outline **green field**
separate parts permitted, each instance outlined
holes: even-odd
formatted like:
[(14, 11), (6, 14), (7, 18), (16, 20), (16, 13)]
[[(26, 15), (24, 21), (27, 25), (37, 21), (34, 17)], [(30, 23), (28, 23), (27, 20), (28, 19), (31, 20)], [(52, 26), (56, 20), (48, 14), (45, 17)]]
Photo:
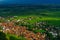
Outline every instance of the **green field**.
[[(37, 12), (39, 13), (33, 12), (31, 14), (27, 14), (27, 12), (24, 12), (26, 13), (22, 15), (21, 13), (17, 13), (16, 15), (14, 14), (8, 14), (12, 16), (13, 16), (13, 15), (18, 17), (14, 18), (18, 20), (19, 19), (23, 19), (21, 18), (26, 19), (28, 19), (26, 20), (24, 20), (24, 21), (32, 23), (42, 21), (48, 21), (49, 24), (54, 25), (60, 25), (60, 11), (55, 11), (51, 12), (53, 11), (47, 12), (49, 11), (45, 12), (44, 11), (42, 12)], [(34, 18), (31, 20), (27, 20), (29, 19), (27, 18), (32, 17)]]
[[(52, 8), (50, 9), (50, 8), (24, 8), (24, 9), (19, 7), (16, 7), (16, 8), (0, 8), (0, 17), (2, 17), (2, 18), (0, 18), (0, 22), (4, 23), (3, 22), (8, 22), (8, 20), (11, 22), (11, 21), (16, 21), (16, 23), (14, 22), (15, 23), (15, 25), (19, 25), (19, 26), (26, 26), (28, 29), (26, 30), (34, 32), (34, 33), (38, 33), (39, 31), (40, 33), (45, 33), (46, 32), (48, 36), (49, 35), (48, 37), (51, 37), (50, 39), (52, 40), (56, 38), (51, 36), (51, 34), (49, 34), (50, 31), (52, 31), (53, 28), (53, 33), (54, 31), (58, 31), (56, 33), (59, 33), (60, 30), (59, 29), (60, 28), (60, 9), (59, 8)], [(10, 40), (27, 40), (23, 36), (20, 36), (19, 37), (15, 35), (12, 35), (12, 34), (6, 34), (6, 38)], [(41, 25), (40, 24), (37, 26), (35, 25), (37, 23), (37, 24), (41, 22), (43, 23), (43, 22), (46, 22), (46, 25), (45, 24), (41, 24)], [(46, 28), (50, 29), (49, 28), (52, 28), (51, 30), (48, 30), (48, 32), (46, 32)], [(41, 26), (42, 25), (42, 28), (40, 28)], [(35, 30), (33, 30), (33, 27)], [(56, 28), (57, 26), (58, 28)], [(37, 28), (36, 30), (35, 28)], [(40, 29), (42, 29), (41, 31)], [(52, 26), (50, 27), (50, 26)], [(56, 30), (55, 29), (56, 28)], [(52, 39), (52, 38), (54, 38)], [(48, 25), (49, 25), (49, 26)], [(59, 35), (59, 34), (58, 34)], [(58, 38), (58, 37), (57, 38)]]

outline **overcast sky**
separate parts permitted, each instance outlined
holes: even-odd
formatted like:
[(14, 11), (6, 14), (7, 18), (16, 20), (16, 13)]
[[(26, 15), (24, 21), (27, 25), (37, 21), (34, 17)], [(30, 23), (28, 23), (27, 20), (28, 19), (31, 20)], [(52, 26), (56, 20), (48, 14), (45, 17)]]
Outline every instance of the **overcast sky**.
[(60, 0), (0, 0), (0, 4), (60, 4)]

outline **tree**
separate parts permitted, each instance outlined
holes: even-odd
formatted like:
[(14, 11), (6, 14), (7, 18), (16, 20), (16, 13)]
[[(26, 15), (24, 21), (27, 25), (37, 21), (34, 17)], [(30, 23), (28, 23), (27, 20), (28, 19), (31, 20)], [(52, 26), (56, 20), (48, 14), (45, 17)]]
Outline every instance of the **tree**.
[(60, 40), (60, 36), (58, 34), (57, 37), (56, 36), (55, 40)]
[(0, 30), (2, 30), (4, 28), (0, 26)]
[(6, 37), (5, 33), (1, 32), (0, 33), (0, 40), (8, 40)]
[(48, 38), (50, 40), (54, 40), (54, 38), (52, 34), (47, 31), (46, 30), (47, 37), (46, 35), (46, 40)]
[(10, 36), (10, 38), (9, 36), (10, 40), (27, 40), (25, 38), (20, 36), (21, 37)]

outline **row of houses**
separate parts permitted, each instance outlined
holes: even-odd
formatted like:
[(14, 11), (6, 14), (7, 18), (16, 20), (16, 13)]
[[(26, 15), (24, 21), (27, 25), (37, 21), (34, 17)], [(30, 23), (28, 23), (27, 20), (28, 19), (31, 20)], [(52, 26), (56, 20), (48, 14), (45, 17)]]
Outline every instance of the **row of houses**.
[(34, 32), (27, 30), (28, 29), (24, 26), (20, 26), (16, 25), (15, 26), (13, 22), (6, 22), (4, 23), (0, 23), (0, 27), (2, 27), (2, 31), (7, 34), (7, 33), (19, 36), (23, 36), (28, 40), (45, 40), (45, 38), (46, 34), (43, 34), (43, 35), (39, 32), (35, 34)]

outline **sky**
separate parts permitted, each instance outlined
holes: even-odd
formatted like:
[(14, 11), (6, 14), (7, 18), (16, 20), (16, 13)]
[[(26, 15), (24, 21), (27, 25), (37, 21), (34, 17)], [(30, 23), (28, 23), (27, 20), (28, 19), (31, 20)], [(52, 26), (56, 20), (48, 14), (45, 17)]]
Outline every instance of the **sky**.
[(0, 4), (60, 4), (60, 0), (0, 0)]

